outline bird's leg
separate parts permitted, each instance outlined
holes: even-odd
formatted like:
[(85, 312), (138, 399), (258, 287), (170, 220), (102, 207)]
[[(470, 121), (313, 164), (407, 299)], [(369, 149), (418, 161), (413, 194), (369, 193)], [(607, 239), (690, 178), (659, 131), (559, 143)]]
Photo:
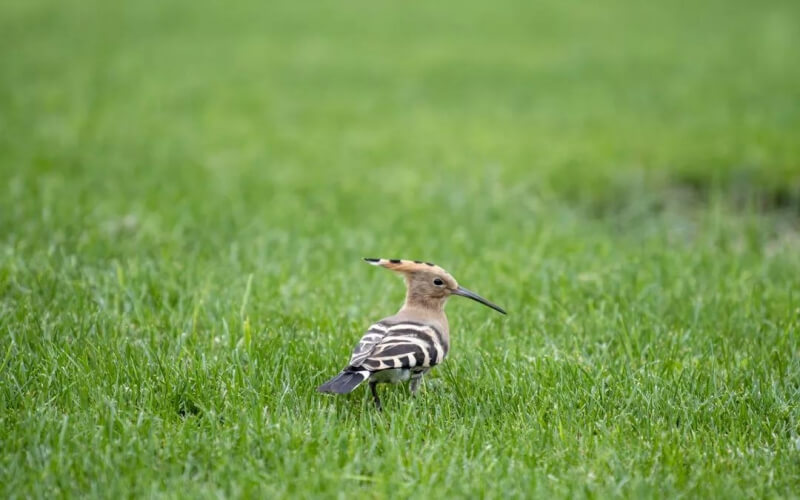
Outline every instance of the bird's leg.
[(412, 396), (415, 396), (419, 387), (423, 374), (424, 373), (420, 372), (412, 375), (409, 385), (409, 388)]
[(377, 382), (370, 382), (370, 388), (373, 398), (376, 407), (378, 411), (382, 411), (382, 407), (380, 399), (378, 395), (377, 388)]
[(411, 380), (409, 386), (410, 391), (412, 396), (415, 396), (417, 392), (423, 376), (430, 370), (428, 368), (421, 370), (412, 372), (411, 376)]

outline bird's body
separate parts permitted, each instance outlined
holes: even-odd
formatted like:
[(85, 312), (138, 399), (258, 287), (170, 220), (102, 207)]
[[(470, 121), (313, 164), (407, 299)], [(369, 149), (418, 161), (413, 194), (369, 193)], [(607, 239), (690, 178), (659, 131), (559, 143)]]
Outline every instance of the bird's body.
[(407, 286), (407, 295), (403, 306), (397, 314), (383, 319), (370, 326), (353, 351), (347, 367), (335, 377), (317, 388), (320, 392), (339, 393), (349, 393), (363, 382), (368, 379), (376, 406), (381, 407), (376, 388), (377, 383), (397, 383), (409, 380), (411, 392), (415, 393), (424, 374), (434, 366), (442, 362), (448, 353), (450, 345), (449, 328), (444, 306), (449, 295), (456, 294), (472, 298), (503, 313), (502, 309), (458, 285), (454, 278), (441, 268), (430, 263), (393, 259), (365, 259), (370, 263), (397, 271), (405, 275)]

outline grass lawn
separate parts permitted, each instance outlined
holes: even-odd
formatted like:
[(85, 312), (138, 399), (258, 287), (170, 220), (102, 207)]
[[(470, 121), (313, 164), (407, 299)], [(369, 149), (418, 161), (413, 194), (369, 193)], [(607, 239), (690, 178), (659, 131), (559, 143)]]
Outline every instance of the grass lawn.
[[(671, 2), (340, 2), (133, 2), (5, 0), (0, 12), (0, 497), (504, 498), (511, 497), (798, 497), (800, 481), (800, 2)], [(462, 284), (509, 310), (507, 317), (457, 297), (448, 306), (453, 347), (446, 362), (433, 370), (414, 401), (405, 386), (382, 387), (384, 413), (374, 411), (366, 387), (342, 398), (317, 394), (314, 388), (339, 370), (369, 322), (396, 312), (405, 293), (398, 277), (359, 261), (372, 256), (430, 260), (449, 270)]]

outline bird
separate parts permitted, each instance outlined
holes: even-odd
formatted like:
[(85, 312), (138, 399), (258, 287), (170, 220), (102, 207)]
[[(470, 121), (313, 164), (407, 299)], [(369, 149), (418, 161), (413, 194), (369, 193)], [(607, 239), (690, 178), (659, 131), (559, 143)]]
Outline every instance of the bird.
[(406, 295), (404, 303), (397, 313), (380, 320), (370, 326), (353, 350), (347, 366), (338, 374), (317, 388), (319, 392), (337, 394), (350, 393), (365, 381), (369, 380), (370, 391), (377, 410), (383, 411), (377, 388), (379, 383), (398, 383), (409, 381), (409, 387), (412, 397), (416, 394), (423, 376), (432, 368), (442, 362), (449, 352), (450, 344), (448, 321), (444, 311), (445, 304), (451, 295), (467, 297), (506, 315), (505, 310), (471, 291), (459, 285), (453, 276), (442, 268), (430, 262), (399, 259), (363, 258), (370, 264), (388, 269), (404, 276), (406, 285)]

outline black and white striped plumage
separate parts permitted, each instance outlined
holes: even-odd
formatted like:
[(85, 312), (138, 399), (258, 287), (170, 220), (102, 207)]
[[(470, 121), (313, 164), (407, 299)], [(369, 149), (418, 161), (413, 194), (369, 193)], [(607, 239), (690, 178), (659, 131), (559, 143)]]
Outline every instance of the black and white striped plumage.
[(373, 377), (380, 382), (398, 382), (417, 378), (444, 359), (449, 349), (449, 342), (438, 328), (433, 325), (410, 321), (395, 322), (384, 320), (370, 326), (353, 351), (348, 366), (337, 376), (319, 387), (320, 392), (346, 393), (351, 391), (364, 381)]
[(442, 337), (442, 333), (434, 326), (410, 321), (404, 321), (396, 323), (382, 322), (374, 324), (362, 338), (356, 347), (350, 359), (350, 366), (363, 367), (371, 371), (378, 371), (390, 368), (429, 368), (439, 363), (446, 355), (449, 348), (448, 342)]
[(348, 393), (368, 379), (375, 404), (380, 409), (381, 405), (375, 385), (383, 382), (394, 383), (411, 380), (410, 387), (412, 394), (416, 392), (422, 376), (434, 366), (442, 362), (449, 350), (449, 328), (443, 306), (451, 295), (460, 295), (477, 301), (504, 314), (503, 309), (459, 285), (453, 277), (443, 269), (429, 262), (394, 259), (364, 259), (371, 264), (387, 268), (405, 276), (407, 288), (406, 300), (399, 312), (372, 325), (363, 336), (353, 351), (348, 366), (336, 376), (318, 387), (319, 392), (336, 393)]

